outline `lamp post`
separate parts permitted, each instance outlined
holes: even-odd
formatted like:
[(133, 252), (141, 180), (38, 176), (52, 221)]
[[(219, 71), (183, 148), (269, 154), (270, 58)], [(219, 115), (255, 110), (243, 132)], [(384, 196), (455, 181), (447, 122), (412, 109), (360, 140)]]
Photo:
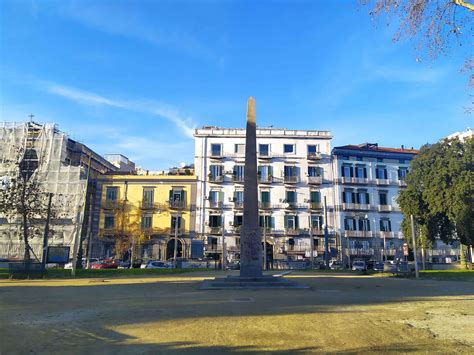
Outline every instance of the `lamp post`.
[(267, 256), (266, 237), (266, 216), (264, 213), (263, 218), (263, 269), (266, 270), (267, 270)]
[(225, 270), (225, 262), (226, 258), (225, 245), (225, 224), (224, 205), (224, 195), (222, 192), (221, 205), (221, 229), (222, 227), (221, 234), (222, 254), (221, 258), (222, 270)]
[(177, 268), (177, 252), (178, 234), (178, 226), (179, 216), (179, 212), (176, 212), (175, 220), (174, 237), (174, 243), (173, 260), (174, 268)]

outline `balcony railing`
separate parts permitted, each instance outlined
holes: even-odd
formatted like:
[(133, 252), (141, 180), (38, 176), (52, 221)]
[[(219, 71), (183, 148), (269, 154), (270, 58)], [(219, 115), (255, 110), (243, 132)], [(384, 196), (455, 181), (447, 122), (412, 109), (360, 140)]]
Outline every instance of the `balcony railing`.
[(297, 183), (301, 181), (300, 180), (299, 176), (284, 176), (284, 183), (291, 184)]
[(369, 204), (365, 204), (347, 203), (343, 203), (342, 206), (344, 210), (362, 210), (366, 211), (370, 209), (370, 205)]
[(376, 185), (389, 185), (390, 182), (389, 179), (376, 179)]
[(211, 234), (220, 234), (218, 235), (222, 234), (222, 228), (221, 226), (217, 226), (215, 227), (208, 227), (208, 233)]
[(160, 207), (159, 204), (151, 201), (141, 201), (140, 206), (141, 209), (144, 210), (154, 210), (159, 208)]
[(244, 183), (244, 176), (240, 176), (234, 175), (232, 177), (232, 181), (236, 183)]
[(341, 179), (341, 183), (346, 184), (368, 184), (368, 178), (354, 177), (342, 177)]
[(322, 176), (309, 176), (308, 179), (308, 184), (322, 184), (322, 180), (323, 180)]
[(391, 212), (393, 210), (391, 205), (378, 205), (378, 211), (381, 212)]
[(209, 182), (218, 183), (223, 182), (224, 178), (224, 176), (222, 175), (209, 175)]
[(186, 202), (184, 201), (168, 201), (168, 205), (170, 209), (184, 209), (186, 206)]
[(303, 234), (308, 234), (308, 230), (307, 229), (297, 228), (287, 228), (286, 227), (285, 232), (286, 235), (295, 236)]
[(389, 248), (384, 250), (385, 255), (390, 256), (395, 256), (397, 252), (397, 249), (393, 248)]
[(374, 249), (370, 248), (350, 248), (349, 251), (350, 254), (353, 255), (367, 256), (374, 255)]
[(119, 209), (123, 207), (124, 201), (122, 200), (105, 200), (102, 205), (103, 210), (104, 209), (111, 210)]
[(243, 209), (244, 205), (244, 203), (242, 202), (234, 202), (234, 208), (237, 209)]
[(308, 246), (304, 245), (296, 245), (286, 244), (285, 247), (286, 252), (300, 253), (308, 251), (309, 252), (311, 248), (308, 244)]
[(310, 209), (314, 210), (318, 210), (322, 209), (322, 204), (319, 202), (310, 202), (309, 205)]
[(263, 235), (264, 231), (267, 236), (271, 234), (272, 234), (272, 228), (270, 227), (260, 227), (261, 234)]
[(400, 179), (399, 181), (398, 179), (398, 185), (402, 187), (406, 187), (407, 185), (406, 181), (404, 179)]
[(100, 228), (99, 231), (99, 236), (112, 236), (119, 233), (119, 231), (117, 228), (113, 227), (109, 227), (107, 228)]
[(168, 229), (166, 228), (148, 227), (144, 227), (140, 229), (142, 230), (141, 231), (144, 235), (148, 236), (156, 234), (168, 234)]
[(269, 184), (273, 182), (273, 178), (270, 174), (269, 176), (262, 176), (264, 177), (260, 176), (258, 178), (258, 183), (265, 184)]
[(322, 159), (322, 154), (318, 152), (313, 152), (315, 153), (308, 153), (307, 155), (307, 159), (310, 160), (318, 160)]
[(234, 234), (240, 234), (241, 229), (241, 225), (236, 225), (238, 226), (233, 226), (232, 230)]
[(209, 208), (214, 209), (219, 209), (223, 207), (223, 202), (221, 201), (209, 201)]
[(380, 238), (393, 238), (395, 237), (395, 233), (391, 231), (381, 231), (379, 232)]
[(320, 228), (312, 228), (311, 231), (313, 235), (324, 235), (324, 230)]
[(344, 230), (344, 235), (348, 237), (354, 237), (369, 238), (373, 236), (372, 231), (362, 231), (350, 230), (346, 230), (345, 232)]
[(222, 152), (218, 153), (214, 153), (213, 155), (212, 151), (209, 155), (210, 158), (213, 159), (220, 159), (224, 158), (224, 154), (223, 156)]
[(269, 202), (259, 202), (259, 208), (262, 209), (270, 209), (272, 208), (272, 204)]

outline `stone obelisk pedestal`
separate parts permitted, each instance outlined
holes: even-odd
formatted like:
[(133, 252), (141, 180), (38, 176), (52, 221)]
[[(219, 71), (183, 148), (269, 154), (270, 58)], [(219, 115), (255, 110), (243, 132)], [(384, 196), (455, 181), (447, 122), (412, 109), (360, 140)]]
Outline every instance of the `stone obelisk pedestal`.
[(244, 200), (243, 223), (241, 228), (240, 243), (240, 276), (231, 276), (204, 281), (201, 285), (200, 289), (242, 289), (265, 288), (307, 288), (306, 286), (300, 285), (283, 278), (262, 274), (263, 263), (262, 254), (262, 241), (259, 223), (258, 196), (257, 165), (256, 132), (256, 107), (254, 97), (249, 97), (247, 104), (247, 113), (246, 136), (245, 159)]

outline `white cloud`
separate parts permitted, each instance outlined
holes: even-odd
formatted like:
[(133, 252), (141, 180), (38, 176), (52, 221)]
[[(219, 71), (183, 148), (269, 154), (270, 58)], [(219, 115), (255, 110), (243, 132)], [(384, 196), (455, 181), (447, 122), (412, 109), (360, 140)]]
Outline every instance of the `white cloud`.
[(176, 125), (186, 137), (193, 138), (195, 124), (192, 118), (182, 116), (178, 109), (168, 105), (153, 101), (148, 101), (144, 100), (138, 101), (129, 101), (115, 100), (90, 92), (54, 83), (42, 81), (40, 84), (40, 88), (54, 95), (60, 96), (82, 104), (107, 106), (151, 114), (155, 116), (164, 118)]

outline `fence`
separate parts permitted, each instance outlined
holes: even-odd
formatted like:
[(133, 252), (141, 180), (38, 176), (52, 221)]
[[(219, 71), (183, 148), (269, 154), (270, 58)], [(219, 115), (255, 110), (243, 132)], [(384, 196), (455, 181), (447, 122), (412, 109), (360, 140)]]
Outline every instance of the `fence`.
[[(19, 241), (11, 241), (6, 242), (0, 242), (0, 259), (23, 259), (24, 255), (24, 249), (25, 251), (24, 243)], [(33, 243), (29, 242), (30, 245), (33, 251), (37, 258), (41, 260), (42, 256), (42, 250), (43, 248), (42, 243)], [(30, 254), (32, 259), (34, 259), (34, 256), (30, 249)]]

